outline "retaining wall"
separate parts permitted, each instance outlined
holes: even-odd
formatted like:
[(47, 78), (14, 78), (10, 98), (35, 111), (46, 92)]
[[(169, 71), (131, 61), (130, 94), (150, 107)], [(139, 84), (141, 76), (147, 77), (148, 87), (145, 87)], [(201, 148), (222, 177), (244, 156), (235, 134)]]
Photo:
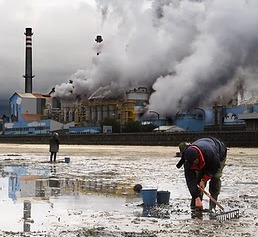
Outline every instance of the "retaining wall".
[[(70, 144), (93, 145), (136, 145), (167, 146), (177, 146), (180, 142), (185, 141), (191, 142), (199, 138), (212, 136), (217, 138), (223, 141), (229, 147), (258, 147), (258, 132), (234, 131), (227, 132), (223, 131), (218, 132), (186, 133), (187, 132), (177, 133), (137, 133), (115, 134), (97, 134), (69, 135), (71, 134), (60, 135), (60, 140), (61, 144)], [(48, 144), (50, 136), (46, 135), (7, 136), (1, 135), (0, 138), (0, 143), (7, 143), (30, 144)]]

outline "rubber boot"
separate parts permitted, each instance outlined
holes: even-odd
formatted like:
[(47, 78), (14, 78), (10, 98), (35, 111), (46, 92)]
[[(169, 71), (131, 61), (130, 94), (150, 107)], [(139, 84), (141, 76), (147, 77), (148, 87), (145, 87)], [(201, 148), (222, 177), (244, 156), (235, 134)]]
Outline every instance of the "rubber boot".
[[(216, 205), (211, 199), (209, 202), (209, 210), (215, 210), (216, 206)], [(215, 195), (212, 197), (216, 200), (219, 198), (217, 197), (219, 196)]]

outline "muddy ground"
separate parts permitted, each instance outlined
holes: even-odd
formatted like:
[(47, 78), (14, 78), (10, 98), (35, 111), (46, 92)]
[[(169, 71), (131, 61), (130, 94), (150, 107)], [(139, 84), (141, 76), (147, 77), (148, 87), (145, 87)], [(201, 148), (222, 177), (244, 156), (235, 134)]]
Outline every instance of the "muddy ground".
[[(61, 236), (65, 237), (82, 236), (124, 236), (128, 237), (149, 236), (239, 236), (258, 236), (258, 149), (230, 148), (228, 152), (227, 164), (224, 170), (222, 181), (222, 190), (219, 200), (226, 210), (240, 209), (240, 218), (224, 221), (219, 221), (211, 217), (208, 212), (199, 213), (191, 212), (189, 205), (190, 197), (185, 183), (183, 170), (175, 167), (179, 157), (175, 157), (178, 147), (105, 146), (67, 146), (61, 145), (57, 163), (49, 163), (48, 145), (28, 145), (0, 144), (0, 208), (1, 212), (0, 223), (0, 236)], [(154, 188), (171, 192), (169, 205), (158, 205), (151, 209), (146, 209), (143, 205), (141, 195), (134, 193), (133, 188), (135, 184), (140, 184), (145, 188)], [(208, 208), (208, 198), (204, 197), (204, 208)], [(65, 163), (65, 158), (70, 158), (70, 163)]]

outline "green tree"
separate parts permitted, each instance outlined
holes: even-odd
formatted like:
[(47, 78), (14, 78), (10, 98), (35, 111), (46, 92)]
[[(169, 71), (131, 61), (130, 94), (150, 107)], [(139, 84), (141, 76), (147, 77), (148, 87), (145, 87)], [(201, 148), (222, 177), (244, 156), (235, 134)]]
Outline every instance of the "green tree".
[(140, 123), (137, 121), (132, 121), (134, 122), (129, 122), (124, 125), (123, 128), (123, 132), (128, 133), (135, 133), (140, 131)]
[(112, 118), (107, 118), (103, 119), (100, 123), (101, 129), (103, 129), (103, 126), (112, 126), (112, 132), (115, 133), (119, 133), (120, 131), (120, 122), (119, 122), (116, 120)]
[(140, 122), (136, 121), (132, 121), (134, 122), (129, 122), (124, 125), (123, 128), (122, 132), (129, 133), (147, 132), (153, 132), (153, 129), (157, 127), (158, 126), (156, 126), (152, 124), (142, 125)]
[(158, 126), (151, 124), (147, 124), (145, 125), (140, 125), (140, 132), (153, 132), (153, 130)]

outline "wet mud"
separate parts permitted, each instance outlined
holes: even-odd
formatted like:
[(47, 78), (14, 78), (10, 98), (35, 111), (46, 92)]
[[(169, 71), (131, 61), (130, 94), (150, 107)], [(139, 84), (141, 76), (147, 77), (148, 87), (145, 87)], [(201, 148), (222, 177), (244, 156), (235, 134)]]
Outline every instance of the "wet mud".
[[(162, 236), (257, 236), (258, 230), (258, 149), (230, 148), (228, 152), (227, 162), (222, 179), (222, 188), (219, 201), (226, 211), (239, 209), (240, 218), (221, 221), (217, 220), (208, 210), (209, 199), (204, 196), (204, 206), (205, 210), (201, 212), (190, 209), (190, 196), (185, 183), (183, 169), (177, 169), (176, 165), (179, 158), (174, 156), (178, 151), (177, 147), (104, 146), (61, 146), (56, 163), (49, 163), (48, 145), (22, 145), (0, 144), (0, 236), (120, 236)], [(140, 184), (145, 188), (153, 188), (170, 192), (169, 204), (165, 205), (145, 206), (140, 193), (135, 193), (133, 189), (136, 184)]]

